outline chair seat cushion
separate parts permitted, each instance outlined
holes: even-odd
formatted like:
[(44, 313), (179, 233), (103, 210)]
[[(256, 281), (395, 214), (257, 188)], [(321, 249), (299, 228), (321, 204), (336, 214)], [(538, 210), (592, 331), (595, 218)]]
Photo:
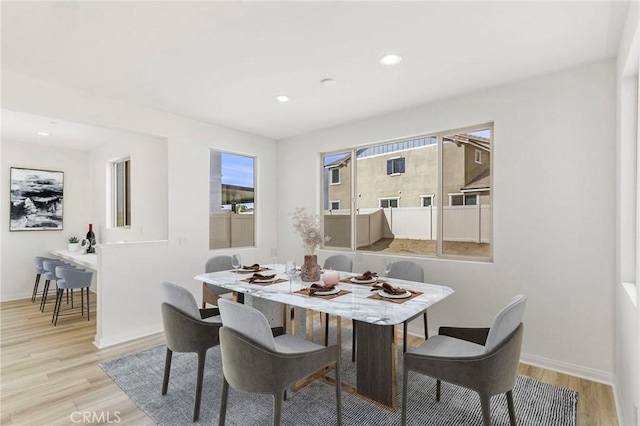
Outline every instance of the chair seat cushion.
[(284, 334), (279, 336), (275, 337), (275, 346), (277, 352), (288, 353), (299, 353), (312, 351), (325, 348), (325, 347), (316, 343), (303, 339), (295, 337), (289, 334)]
[(472, 357), (484, 354), (485, 346), (463, 340), (447, 336), (437, 335), (432, 337), (431, 337), (424, 343), (418, 347), (409, 350), (408, 352), (413, 353), (430, 356), (441, 357)]

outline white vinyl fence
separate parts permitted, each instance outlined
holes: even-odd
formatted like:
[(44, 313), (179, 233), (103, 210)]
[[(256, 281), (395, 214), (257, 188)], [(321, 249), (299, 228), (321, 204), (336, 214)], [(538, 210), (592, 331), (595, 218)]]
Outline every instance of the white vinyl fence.
[[(357, 247), (369, 245), (383, 238), (393, 238), (431, 240), (437, 239), (437, 207), (410, 207), (375, 209), (359, 209), (356, 220)], [(445, 206), (443, 210), (444, 220), (443, 225), (444, 241), (474, 242), (491, 243), (491, 209), (489, 204), (479, 206)], [(325, 234), (331, 236), (328, 246), (339, 247), (349, 247), (350, 231), (350, 212), (346, 210), (325, 211), (324, 218), (324, 224)]]

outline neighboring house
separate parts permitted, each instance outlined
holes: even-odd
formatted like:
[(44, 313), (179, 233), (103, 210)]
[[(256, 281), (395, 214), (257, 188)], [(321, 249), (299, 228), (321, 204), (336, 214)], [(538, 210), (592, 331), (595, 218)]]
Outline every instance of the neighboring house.
[[(358, 209), (366, 209), (408, 207), (427, 207), (437, 205), (437, 146), (435, 137), (428, 137), (365, 148), (357, 151), (356, 156), (358, 162), (356, 194)], [(490, 204), (491, 162), (491, 139), (469, 134), (457, 134), (444, 139), (444, 198), (444, 206)], [(325, 165), (325, 211), (346, 210), (350, 209), (351, 167), (351, 154), (345, 153), (345, 155)]]

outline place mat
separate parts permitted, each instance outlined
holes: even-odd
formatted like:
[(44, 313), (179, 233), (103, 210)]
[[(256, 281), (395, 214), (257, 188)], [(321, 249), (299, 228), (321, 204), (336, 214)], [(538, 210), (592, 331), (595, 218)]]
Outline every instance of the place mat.
[(310, 288), (304, 288), (293, 293), (312, 297), (320, 298), (328, 300), (347, 294), (350, 294), (351, 292), (344, 290), (340, 290), (338, 293), (329, 295), (319, 295), (315, 294), (312, 296), (310, 296), (309, 292)]
[(258, 272), (267, 271), (265, 270), (270, 270), (270, 268), (264, 267), (260, 267), (259, 269), (255, 270), (243, 270), (239, 269), (236, 271), (237, 270), (232, 270), (230, 271), (239, 274), (252, 274)]
[(370, 296), (368, 298), (390, 302), (400, 304), (408, 301), (423, 294), (424, 293), (420, 292), (412, 291), (412, 295), (406, 298), (398, 299), (387, 298), (380, 296), (377, 292)]
[(356, 285), (368, 286), (369, 287), (373, 286), (375, 284), (381, 284), (385, 282), (386, 281), (379, 279), (381, 278), (377, 278), (377, 280), (371, 283), (355, 283), (351, 281), (351, 278), (355, 278), (353, 277), (347, 277), (340, 280), (340, 282)]
[(279, 283), (286, 282), (289, 280), (283, 278), (279, 278), (273, 281), (269, 282), (251, 282), (248, 278), (246, 279), (239, 280), (246, 283), (258, 285), (262, 286), (266, 286)]

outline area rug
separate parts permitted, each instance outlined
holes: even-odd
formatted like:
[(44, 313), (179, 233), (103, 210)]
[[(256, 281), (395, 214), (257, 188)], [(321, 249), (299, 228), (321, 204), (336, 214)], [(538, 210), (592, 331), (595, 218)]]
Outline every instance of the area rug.
[[(158, 425), (174, 426), (181, 425), (217, 425), (222, 384), (220, 347), (209, 349), (207, 356), (199, 423), (192, 422), (197, 364), (196, 354), (174, 354), (168, 394), (162, 397), (161, 390), (166, 346), (159, 346), (100, 364), (102, 368), (123, 391)], [(483, 425), (478, 394), (443, 382), (441, 402), (435, 400), (435, 379), (410, 372), (408, 424), (434, 426)], [(576, 421), (577, 393), (569, 390), (524, 377), (518, 377), (514, 392), (515, 408), (519, 425), (574, 426)], [(290, 392), (283, 406), (282, 424), (294, 426), (336, 425), (335, 387), (317, 380), (297, 392)], [(271, 425), (273, 398), (268, 395), (250, 394), (230, 389), (226, 424), (244, 426)], [(342, 392), (343, 425), (374, 426), (400, 425), (400, 410), (394, 413), (370, 403), (348, 392)], [(490, 400), (493, 425), (509, 425), (506, 397), (498, 394)], [(343, 353), (345, 369), (352, 370), (351, 355), (348, 347)], [(399, 384), (398, 401), (401, 401), (401, 384)]]

